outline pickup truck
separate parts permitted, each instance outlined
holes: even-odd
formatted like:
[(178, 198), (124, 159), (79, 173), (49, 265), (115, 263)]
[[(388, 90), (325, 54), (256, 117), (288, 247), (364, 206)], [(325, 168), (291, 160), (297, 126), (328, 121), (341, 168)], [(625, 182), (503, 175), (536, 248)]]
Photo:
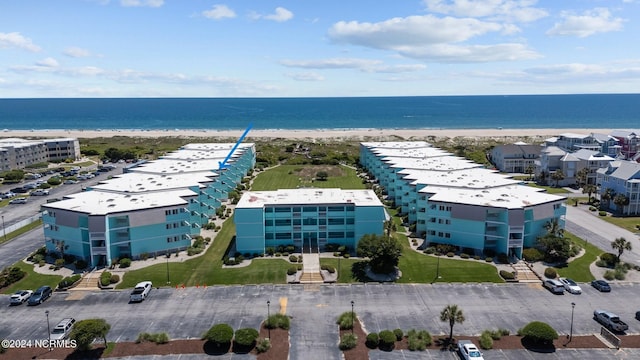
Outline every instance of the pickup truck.
[(482, 354), (473, 342), (469, 340), (458, 340), (458, 349), (464, 360), (483, 360)]
[(594, 310), (594, 319), (600, 323), (605, 327), (612, 331), (621, 332), (628, 330), (628, 326), (625, 322), (621, 321), (619, 317), (615, 314), (604, 310)]

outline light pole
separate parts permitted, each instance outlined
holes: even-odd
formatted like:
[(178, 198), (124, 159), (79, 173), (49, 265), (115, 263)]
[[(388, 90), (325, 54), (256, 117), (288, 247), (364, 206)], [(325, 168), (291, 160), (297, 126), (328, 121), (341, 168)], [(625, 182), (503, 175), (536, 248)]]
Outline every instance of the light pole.
[(0, 216), (2, 217), (2, 226), (3, 230), (4, 242), (8, 241), (7, 240), (6, 235), (6, 230), (4, 220), (4, 215)]
[(169, 268), (169, 259), (167, 256), (166, 263), (167, 280), (167, 285), (170, 285), (170, 281)]
[(573, 325), (574, 313), (574, 309), (576, 304), (573, 301), (571, 304), (572, 308), (571, 317), (570, 331), (569, 340), (568, 342), (571, 342), (572, 338)]
[(270, 319), (270, 300), (267, 300), (268, 315), (267, 322), (268, 336), (270, 340), (270, 326), (271, 328)]
[(52, 350), (51, 345), (51, 334), (50, 329), (49, 314), (49, 310), (46, 310), (45, 312), (47, 321), (48, 337), (48, 343), (49, 351), (51, 351)]
[(354, 332), (354, 302), (355, 301), (351, 300), (351, 329), (352, 335)]

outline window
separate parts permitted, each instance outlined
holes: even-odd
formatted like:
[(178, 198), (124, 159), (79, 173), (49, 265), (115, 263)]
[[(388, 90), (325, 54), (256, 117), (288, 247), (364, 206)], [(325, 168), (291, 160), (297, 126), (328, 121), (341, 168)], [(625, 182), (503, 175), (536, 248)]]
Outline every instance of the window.
[(301, 219), (293, 219), (293, 225), (299, 225), (297, 226), (301, 225)]
[(325, 225), (327, 224), (327, 220), (326, 218), (323, 218), (318, 220), (319, 221), (319, 225)]
[(353, 231), (349, 231), (347, 232), (346, 233), (346, 237), (349, 238), (354, 238), (355, 235)]
[(265, 226), (273, 226), (274, 222), (273, 220), (265, 220)]
[(351, 225), (355, 223), (355, 219), (353, 218), (347, 218), (346, 220), (346, 224), (347, 224)]
[(344, 206), (329, 206), (328, 209), (328, 211), (340, 211), (338, 212), (344, 211)]
[(277, 207), (276, 209), (275, 207), (275, 212), (278, 213), (289, 213), (291, 212), (291, 208), (287, 207)]
[(291, 239), (291, 233), (287, 232), (279, 232), (275, 234), (275, 238), (278, 240)]
[(307, 218), (303, 220), (303, 225), (317, 225), (317, 220), (313, 218)]
[(291, 224), (291, 219), (276, 219), (275, 221), (275, 225), (278, 226), (290, 226)]
[(167, 230), (171, 229), (171, 224), (166, 224), (166, 228)]
[(273, 240), (274, 238), (274, 237), (273, 233), (266, 233), (265, 236), (265, 240)]
[(344, 232), (329, 232), (328, 234), (330, 239), (343, 238), (344, 236)]
[(317, 210), (317, 208), (315, 207), (310, 207), (308, 206), (303, 208), (303, 212), (316, 212)]
[(330, 218), (328, 222), (329, 225), (344, 225), (344, 219), (342, 218)]
[(269, 207), (268, 207), (264, 209), (265, 213), (273, 213), (273, 208)]

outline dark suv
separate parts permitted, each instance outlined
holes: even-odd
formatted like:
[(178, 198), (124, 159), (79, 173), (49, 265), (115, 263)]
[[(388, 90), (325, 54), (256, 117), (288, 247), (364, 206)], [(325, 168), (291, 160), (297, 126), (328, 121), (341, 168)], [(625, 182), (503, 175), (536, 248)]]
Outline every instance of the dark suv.
[(46, 300), (52, 295), (52, 291), (51, 287), (44, 285), (46, 286), (42, 286), (35, 291), (28, 301), (28, 305), (36, 305), (40, 304)]

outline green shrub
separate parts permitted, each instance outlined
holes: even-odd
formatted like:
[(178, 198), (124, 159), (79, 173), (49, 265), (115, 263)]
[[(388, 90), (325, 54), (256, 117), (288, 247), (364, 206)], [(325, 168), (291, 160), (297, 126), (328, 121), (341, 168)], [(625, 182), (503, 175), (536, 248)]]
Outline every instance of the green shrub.
[(393, 331), (396, 337), (397, 342), (398, 341), (401, 341), (403, 339), (404, 335), (403, 330), (398, 328), (396, 329), (393, 330)]
[(502, 278), (506, 280), (514, 280), (515, 278), (515, 272), (511, 272), (504, 270), (500, 270), (499, 273)]
[(493, 258), (491, 257), (486, 257), (485, 260), (485, 262), (489, 263), (493, 262)]
[(430, 247), (426, 248), (423, 252), (426, 254), (434, 254), (435, 250), (435, 248), (433, 247)]
[(474, 255), (473, 257), (475, 260), (479, 260), (482, 258), (478, 255)]
[(549, 325), (543, 322), (537, 321), (533, 321), (526, 325), (521, 329), (520, 334), (525, 338), (522, 340), (528, 340), (535, 343), (542, 344), (546, 344), (550, 343), (554, 340), (558, 339), (558, 333)]
[(607, 264), (607, 267), (614, 267), (615, 265), (618, 261), (618, 259), (616, 255), (611, 253), (602, 253), (604, 254), (600, 254), (599, 258)]
[(493, 348), (493, 339), (489, 330), (484, 330), (486, 331), (483, 331), (479, 339), (479, 346), (483, 349), (487, 350)]
[(66, 262), (65, 261), (63, 258), (59, 258), (55, 260), (54, 264), (56, 269), (58, 269), (64, 266)]
[(342, 351), (347, 350), (355, 348), (357, 344), (357, 338), (355, 334), (349, 333), (345, 333), (342, 337), (340, 341), (339, 347)]
[(461, 253), (463, 254), (460, 254), (460, 258), (465, 259), (469, 259), (470, 257), (470, 255), (465, 253)]
[(235, 331), (234, 343), (244, 348), (252, 348), (254, 347), (259, 336), (259, 334), (257, 330), (253, 328), (242, 328)]
[(544, 271), (544, 276), (547, 278), (551, 279), (555, 279), (557, 276), (557, 272), (555, 268), (547, 267)]
[(379, 343), (379, 337), (377, 333), (369, 333), (366, 338), (365, 344), (368, 348), (373, 349), (377, 348)]
[(271, 348), (270, 340), (268, 339), (262, 339), (257, 343), (256, 347), (256, 351), (259, 353), (263, 353), (267, 351)]
[(607, 216), (607, 215), (606, 211), (600, 211), (599, 210), (598, 215), (603, 217), (606, 216)]
[(112, 283), (110, 281), (112, 276), (111, 272), (105, 271), (101, 274), (100, 279), (100, 284), (103, 286), (108, 286)]
[(418, 331), (414, 329), (412, 329), (407, 332), (408, 348), (411, 351), (423, 351), (432, 344), (432, 338), (429, 332), (425, 330)]
[(63, 289), (67, 288), (71, 286), (76, 282), (80, 280), (81, 276), (82, 275), (77, 274), (72, 276), (63, 278), (58, 284), (58, 288)]
[(356, 314), (350, 311), (342, 313), (338, 318), (337, 323), (339, 326), (341, 331), (342, 330), (347, 330), (352, 329), (353, 323), (355, 323), (356, 319)]
[(510, 331), (508, 329), (502, 328), (500, 328), (496, 331), (501, 335), (499, 336), (508, 336), (510, 335)]
[(614, 271), (614, 278), (617, 280), (624, 280), (626, 277), (626, 273), (623, 271), (617, 269), (615, 270)]
[(379, 342), (379, 348), (382, 350), (388, 351), (393, 350), (396, 339), (396, 337), (392, 330), (384, 330), (379, 333), (380, 344)]
[(114, 284), (119, 282), (120, 280), (120, 279), (119, 275), (115, 274), (112, 274), (110, 278), (110, 284)]
[(603, 275), (604, 279), (609, 280), (609, 281), (614, 280), (615, 276), (615, 271), (611, 270), (606, 270), (604, 274)]
[(169, 338), (168, 334), (164, 332), (162, 333), (149, 333), (143, 332), (138, 335), (138, 337), (135, 342), (137, 343), (148, 342), (153, 342), (157, 344), (165, 344), (169, 342)]
[(350, 254), (348, 253), (344, 253), (343, 256), (343, 258), (348, 259), (350, 258)]
[(131, 263), (131, 259), (127, 258), (122, 258), (119, 262), (119, 267), (122, 268), (126, 268), (130, 267)]
[(298, 270), (297, 266), (292, 266), (287, 269), (287, 275), (294, 275), (296, 274)]
[(332, 274), (335, 273), (336, 269), (332, 266), (328, 265), (321, 265), (321, 269), (326, 271)]
[(522, 254), (524, 260), (529, 262), (533, 262), (542, 261), (544, 258), (544, 253), (538, 249), (536, 248), (527, 248), (523, 249)]
[(212, 343), (215, 347), (222, 348), (227, 348), (229, 347), (234, 334), (233, 328), (227, 324), (218, 324), (213, 326), (204, 334), (203, 339), (208, 341)]
[(267, 319), (264, 324), (265, 328), (270, 329), (280, 328), (281, 329), (288, 330), (290, 326), (290, 319), (288, 316), (281, 314), (276, 314), (272, 315), (268, 318)]
[(295, 262), (294, 263), (298, 261), (298, 257), (295, 255), (290, 255), (289, 257), (289, 261), (291, 262)]
[(455, 254), (453, 252), (449, 252), (445, 254), (447, 255), (445, 256), (450, 257), (454, 257)]

